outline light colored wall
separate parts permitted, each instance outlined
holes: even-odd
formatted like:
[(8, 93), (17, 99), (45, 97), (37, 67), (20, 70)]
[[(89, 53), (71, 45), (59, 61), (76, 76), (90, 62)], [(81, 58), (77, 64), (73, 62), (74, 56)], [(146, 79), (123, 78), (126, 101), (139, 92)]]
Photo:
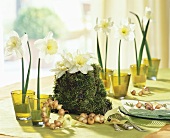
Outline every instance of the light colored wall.
[[(150, 23), (148, 32), (147, 36), (147, 40), (149, 44), (151, 55), (152, 57), (161, 59), (160, 67), (163, 68), (170, 67), (169, 62), (170, 64), (170, 54), (169, 33), (170, 15), (168, 10), (170, 6), (170, 0), (105, 0), (105, 7), (104, 16), (105, 18), (112, 17), (112, 18), (115, 23), (119, 23), (119, 21), (123, 18), (130, 17), (132, 20), (136, 25), (136, 29), (135, 29), (137, 44), (139, 50), (142, 39), (142, 35), (140, 31), (138, 21), (137, 22), (136, 17), (129, 13), (129, 11), (132, 11), (139, 15), (140, 18), (142, 18), (144, 14), (144, 11), (146, 6), (151, 7), (153, 15), (153, 19)], [(130, 64), (136, 63), (135, 62), (135, 58), (134, 47), (133, 43), (122, 42), (121, 55), (121, 68), (128, 68)], [(110, 43), (110, 47), (109, 62), (110, 67), (115, 69), (117, 68), (118, 40), (112, 39), (111, 39), (109, 43)], [(147, 57), (146, 55), (145, 48), (144, 51), (143, 57)]]

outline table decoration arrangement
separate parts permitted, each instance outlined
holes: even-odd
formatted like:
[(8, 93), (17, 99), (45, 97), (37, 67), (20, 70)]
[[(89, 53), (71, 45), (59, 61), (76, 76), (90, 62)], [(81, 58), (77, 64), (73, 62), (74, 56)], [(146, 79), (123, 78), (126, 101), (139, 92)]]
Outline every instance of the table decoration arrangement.
[[(105, 118), (101, 116), (106, 112), (112, 108), (112, 104), (110, 100), (106, 99), (106, 92), (102, 81), (100, 78), (100, 74), (101, 68), (96, 64), (89, 62), (94, 57), (89, 53), (81, 54), (78, 50), (76, 54), (65, 53), (60, 56), (64, 59), (60, 62), (57, 62), (56, 69), (52, 69), (51, 71), (55, 71), (55, 85), (57, 86), (54, 90), (54, 95), (53, 99), (59, 100), (64, 108), (69, 109), (69, 112), (78, 114), (83, 112), (88, 114), (93, 113), (100, 114), (99, 118)], [(23, 95), (19, 98), (15, 96), (12, 101), (16, 100), (18, 105), (19, 99), (21, 103), (27, 104), (27, 107), (24, 106), (24, 108), (18, 107), (17, 111), (21, 112), (21, 109), (27, 110), (23, 112), (30, 116), (21, 120), (31, 119), (33, 126), (42, 126), (44, 125), (42, 113), (43, 102), (49, 99), (49, 95), (40, 94), (40, 62), (43, 58), (47, 63), (54, 59), (55, 54), (57, 53), (58, 47), (56, 40), (52, 37), (53, 35), (50, 31), (49, 34), (43, 39), (36, 40), (34, 44), (40, 50), (39, 55), (38, 64), (37, 87), (37, 93), (33, 92), (34, 93), (30, 96), (26, 96), (33, 91), (27, 91), (23, 101)], [(14, 38), (9, 38), (11, 39), (10, 43), (8, 40), (6, 52), (9, 52), (11, 47), (19, 46), (21, 52), (21, 43), (19, 38), (16, 32)], [(30, 62), (27, 75), (26, 84), (26, 88), (24, 87), (23, 91), (17, 91), (17, 93), (21, 92), (25, 92), (24, 90), (28, 88), (29, 80), (29, 76), (31, 65), (31, 52), (29, 47), (30, 59)], [(89, 118), (88, 119), (88, 125), (90, 119), (93, 123), (94, 118)], [(45, 113), (49, 116), (51, 111), (49, 110)], [(23, 62), (23, 56), (22, 59), (22, 67), (24, 68)], [(72, 98), (72, 96), (74, 92), (76, 96)], [(27, 41), (28, 47), (30, 46), (27, 39)], [(23, 70), (23, 76), (24, 78), (24, 69)], [(56, 92), (61, 92), (60, 95)], [(17, 48), (13, 51), (18, 50)], [(67, 100), (64, 99), (67, 98)]]
[[(110, 90), (110, 86), (109, 75), (112, 75), (114, 71), (112, 69), (108, 69), (107, 64), (108, 48), (108, 38), (111, 31), (112, 25), (113, 27), (113, 22), (111, 18), (106, 19), (102, 19), (99, 21), (98, 22), (98, 17), (96, 20), (96, 24), (94, 28), (94, 29), (97, 33), (97, 55), (99, 64), (102, 69), (100, 72), (100, 76), (104, 84), (105, 88), (108, 94)], [(105, 57), (103, 61), (102, 56), (100, 48), (99, 39), (99, 32), (105, 33), (103, 34), (106, 36), (105, 51)], [(102, 64), (105, 63), (104, 65)]]
[(118, 57), (118, 66), (117, 73), (115, 73), (111, 76), (110, 74), (112, 85), (113, 91), (115, 98), (122, 98), (126, 96), (128, 89), (130, 79), (131, 75), (130, 74), (121, 72), (120, 61), (121, 45), (122, 40), (130, 41), (134, 39), (134, 25), (129, 23), (130, 22), (126, 19), (127, 20), (123, 20), (120, 24), (121, 25), (115, 26), (115, 38), (118, 38), (119, 40)]
[[(30, 113), (28, 105), (27, 96), (32, 96), (36, 93), (34, 91), (30, 90), (28, 91), (29, 78), (30, 74), (31, 62), (31, 52), (28, 40), (28, 36), (26, 33), (20, 38), (17, 32), (13, 31), (9, 33), (9, 38), (6, 43), (5, 48), (5, 56), (9, 56), (14, 54), (17, 58), (21, 59), (22, 67), (22, 90), (13, 90), (11, 93), (11, 95), (15, 112), (17, 121), (18, 120), (29, 120), (31, 116)], [(26, 80), (25, 82), (24, 71), (24, 53), (23, 49), (24, 45), (27, 45), (28, 47), (29, 55), (30, 59), (27, 74)]]
[[(40, 126), (38, 125), (42, 126), (43, 124), (41, 114), (41, 109), (43, 105), (42, 103), (46, 101), (49, 97), (49, 95), (41, 94), (40, 93), (40, 67), (41, 59), (45, 60), (46, 63), (48, 63), (52, 61), (54, 59), (56, 54), (58, 50), (58, 46), (57, 42), (53, 37), (53, 33), (51, 32), (50, 31), (44, 39), (39, 39), (34, 42), (34, 46), (39, 50), (38, 67), (37, 84), (37, 92), (35, 97), (29, 97), (29, 102), (30, 108), (32, 119), (31, 118), (33, 125)], [(48, 111), (48, 114), (50, 114), (50, 111)]]
[[(141, 63), (142, 61), (143, 51), (144, 47), (146, 44), (146, 37), (149, 25), (150, 19), (148, 20), (145, 28), (143, 28), (142, 24), (140, 22), (138, 15), (134, 14), (136, 13), (130, 12), (135, 15), (139, 21), (143, 36), (142, 41), (140, 46), (139, 55), (137, 53), (137, 48), (136, 39), (134, 38), (135, 51), (136, 61), (136, 65), (131, 65), (130, 68), (132, 75), (132, 79), (134, 87), (144, 87), (146, 83), (146, 79), (148, 70), (148, 66), (145, 66), (147, 65)], [(146, 47), (148, 56), (150, 57), (148, 45)]]
[(62, 56), (62, 60), (57, 62), (55, 68), (51, 70), (55, 72), (54, 93), (54, 99), (56, 99), (61, 103), (62, 103), (64, 109), (68, 110), (71, 113), (78, 114), (83, 113), (83, 112), (88, 114), (94, 112), (92, 113), (99, 114), (105, 114), (106, 111), (111, 109), (111, 103), (106, 97), (106, 92), (102, 81), (99, 76), (100, 70), (101, 68), (97, 65), (92, 62), (93, 57), (88, 53), (83, 54), (78, 52), (74, 54), (67, 52), (69, 53), (64, 53)]
[[(146, 48), (147, 58), (143, 59), (143, 64), (144, 64), (148, 66), (147, 79), (151, 80), (155, 80), (157, 79), (157, 75), (159, 67), (160, 59), (156, 58), (152, 58), (150, 52), (148, 43), (146, 37), (144, 40), (145, 50)], [(147, 7), (145, 9), (145, 15), (141, 21), (139, 17), (136, 13), (132, 12), (129, 12), (132, 14), (137, 18), (140, 28), (141, 31), (144, 39), (145, 36), (145, 31), (146, 29), (149, 25), (150, 21), (152, 18), (152, 13), (151, 8)], [(140, 48), (143, 52), (142, 48), (143, 50), (144, 46)], [(141, 58), (142, 61), (142, 56), (143, 55), (139, 55)], [(139, 60), (139, 64), (140, 64), (141, 60), (140, 62)]]
[[(103, 115), (91, 113), (89, 114), (85, 113), (81, 113), (80, 115), (75, 117), (75, 120), (69, 113), (69, 111), (64, 109), (62, 104), (59, 103), (58, 100), (53, 100), (49, 98), (44, 102), (42, 102), (43, 105), (41, 109), (41, 114), (42, 120), (45, 126), (50, 128), (51, 129), (68, 128), (76, 126), (83, 126), (87, 127), (87, 123), (89, 125), (93, 125), (95, 123), (103, 124), (105, 120), (105, 117)], [(53, 118), (52, 116), (49, 116), (48, 111), (51, 111), (51, 114), (53, 114)], [(53, 119), (53, 120), (51, 119), (52, 117)]]
[[(33, 126), (48, 127), (53, 130), (57, 129), (81, 126), (86, 127), (97, 123), (99, 124), (112, 125), (116, 131), (123, 131), (135, 129), (141, 132), (146, 132), (147, 130), (141, 127), (140, 122), (136, 123), (133, 119), (133, 117), (144, 119), (152, 119), (157, 121), (151, 121), (151, 123), (145, 123), (145, 125), (152, 126), (159, 124), (158, 126), (162, 126), (169, 123), (160, 121), (164, 120), (167, 121), (170, 117), (170, 101), (153, 101), (131, 100), (124, 99), (127, 95), (130, 79), (132, 77), (133, 86), (136, 87), (142, 88), (139, 92), (132, 90), (130, 96), (137, 99), (141, 96), (150, 96), (153, 94), (148, 87), (145, 87), (146, 83), (146, 75), (148, 67), (152, 68), (154, 64), (159, 64), (160, 59), (158, 63), (153, 63), (158, 59), (151, 58), (150, 55), (146, 37), (150, 19), (148, 19), (145, 29), (139, 21), (143, 37), (138, 56), (136, 42), (134, 32), (135, 26), (129, 20), (125, 20), (115, 27), (115, 37), (119, 38), (118, 57), (118, 66), (117, 73), (107, 67), (108, 39), (113, 23), (110, 18), (101, 21), (100, 22), (96, 21), (95, 31), (97, 32), (97, 53), (99, 65), (93, 62), (94, 58), (91, 53), (82, 53), (78, 51), (74, 53), (64, 52), (60, 54), (60, 60), (56, 62), (55, 67), (50, 70), (55, 73), (54, 78), (53, 95), (51, 96), (47, 94), (41, 94), (40, 85), (40, 76), (41, 60), (45, 60), (47, 62), (53, 61), (58, 51), (58, 43), (53, 37), (53, 33), (49, 32), (45, 38), (36, 40), (34, 44), (39, 51), (39, 57), (37, 66), (38, 70), (37, 75), (37, 87), (36, 94), (33, 90), (28, 90), (29, 78), (31, 63), (31, 51), (26, 33), (24, 36), (24, 42), (15, 31), (7, 42), (5, 51), (9, 54), (10, 53), (15, 52), (22, 61), (22, 90), (15, 90), (11, 92), (12, 97), (17, 120), (31, 120)], [(128, 41), (134, 40), (136, 61), (136, 64), (130, 66), (131, 74), (121, 71), (120, 63), (121, 53), (121, 45), (123, 40)], [(26, 81), (24, 86), (24, 63), (22, 45), (27, 42), (30, 58)], [(104, 61), (105, 65), (103, 67), (103, 61), (100, 49), (98, 31), (100, 31), (104, 33), (106, 37), (105, 57)], [(146, 47), (148, 58), (144, 60), (144, 64), (142, 64), (142, 58), (144, 46)], [(113, 100), (121, 102), (121, 106), (114, 107)], [(108, 96), (108, 91), (113, 92), (113, 99), (111, 100)], [(139, 16), (132, 12), (130, 13), (134, 14), (139, 20)], [(148, 66), (144, 65), (148, 63)]]

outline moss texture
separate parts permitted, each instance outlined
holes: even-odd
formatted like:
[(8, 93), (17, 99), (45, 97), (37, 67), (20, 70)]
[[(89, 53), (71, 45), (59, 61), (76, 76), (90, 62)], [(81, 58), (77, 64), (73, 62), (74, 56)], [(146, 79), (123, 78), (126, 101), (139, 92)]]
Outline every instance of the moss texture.
[(106, 112), (111, 109), (112, 105), (110, 101), (106, 98), (106, 92), (102, 81), (99, 76), (100, 68), (100, 67), (94, 64), (92, 65), (94, 69), (95, 70), (91, 71), (90, 70), (87, 74), (83, 74), (80, 72), (76, 72), (78, 73), (71, 74), (67, 72), (60, 78), (59, 79), (55, 79), (54, 94), (54, 98), (58, 100), (63, 106), (63, 108), (67, 110), (71, 113), (79, 114), (83, 112), (88, 113), (105, 114), (105, 112)]

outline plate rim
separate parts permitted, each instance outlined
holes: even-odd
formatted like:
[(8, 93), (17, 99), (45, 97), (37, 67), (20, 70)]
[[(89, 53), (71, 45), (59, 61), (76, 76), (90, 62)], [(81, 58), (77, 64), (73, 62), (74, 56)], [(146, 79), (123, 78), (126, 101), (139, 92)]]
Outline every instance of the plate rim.
[[(120, 112), (126, 115), (130, 116), (144, 119), (148, 119), (149, 121), (149, 119), (154, 120), (170, 120), (170, 117), (169, 119), (167, 118), (161, 118), (163, 117), (157, 118), (145, 116), (141, 116), (133, 114), (132, 114), (126, 110), (123, 106), (119, 106), (118, 108)], [(121, 110), (121, 107), (125, 109), (127, 113), (125, 113), (125, 112)]]

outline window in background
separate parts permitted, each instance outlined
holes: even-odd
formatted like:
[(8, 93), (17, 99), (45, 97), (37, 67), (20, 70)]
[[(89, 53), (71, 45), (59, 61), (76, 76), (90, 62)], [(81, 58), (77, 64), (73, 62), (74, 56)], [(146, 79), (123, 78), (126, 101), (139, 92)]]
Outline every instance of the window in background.
[[(36, 55), (38, 54), (37, 51), (34, 51), (33, 42), (37, 39), (44, 38), (47, 32), (51, 31), (54, 33), (54, 37), (58, 40), (59, 48), (60, 51), (65, 50), (73, 52), (79, 49), (84, 52), (85, 51), (92, 51), (91, 44), (92, 46), (92, 41), (90, 35), (91, 23), (91, 19), (90, 15), (91, 5), (89, 1), (85, 0), (26, 0), (8, 0), (4, 1), (0, 1), (1, 9), (3, 15), (0, 21), (0, 33), (1, 39), (4, 43), (0, 45), (4, 45), (8, 37), (9, 32), (12, 30), (16, 30), (21, 36), (25, 31), (28, 35), (33, 57), (32, 58), (35, 62), (32, 67), (31, 78), (35, 78), (37, 75), (37, 59)], [(11, 83), (15, 82), (19, 82), (21, 77), (21, 62), (20, 60), (16, 60), (14, 56), (9, 57), (5, 59), (3, 53), (1, 50), (0, 57), (1, 61), (0, 64), (4, 67), (1, 71), (3, 77), (1, 77), (0, 86)], [(53, 64), (47, 64), (43, 63), (42, 66), (41, 76), (52, 75), (54, 74), (49, 71), (53, 66)], [(27, 57), (25, 63), (27, 63)], [(4, 49), (1, 47), (2, 50)]]

